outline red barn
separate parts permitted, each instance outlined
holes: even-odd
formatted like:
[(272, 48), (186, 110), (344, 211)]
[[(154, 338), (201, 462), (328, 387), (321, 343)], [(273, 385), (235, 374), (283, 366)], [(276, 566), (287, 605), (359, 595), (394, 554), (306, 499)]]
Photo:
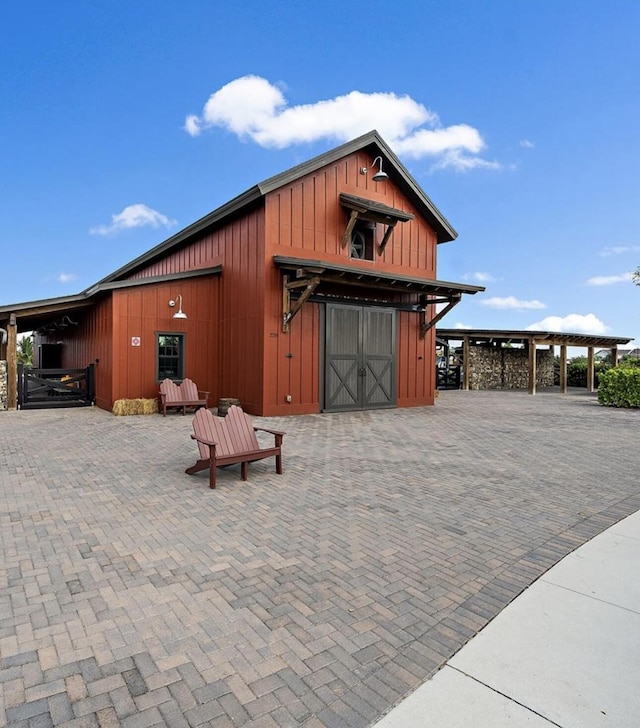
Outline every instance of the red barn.
[(247, 412), (263, 416), (433, 404), (435, 384), (435, 322), (466, 294), (474, 294), (483, 288), (436, 280), (437, 244), (454, 240), (457, 234), (375, 130), (254, 186), (76, 296), (0, 307), (0, 327), (4, 327), (13, 313), (19, 331), (37, 330), (35, 366), (54, 368), (84, 367), (95, 362), (95, 402), (109, 411), (116, 399), (155, 398), (161, 379), (191, 377), (201, 389), (209, 390), (212, 405), (221, 397), (238, 398)]

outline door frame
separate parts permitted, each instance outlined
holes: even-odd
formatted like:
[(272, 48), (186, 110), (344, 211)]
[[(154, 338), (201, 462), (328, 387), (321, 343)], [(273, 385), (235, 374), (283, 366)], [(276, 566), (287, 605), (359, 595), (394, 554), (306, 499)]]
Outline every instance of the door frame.
[[(397, 406), (397, 310), (387, 305), (375, 305), (337, 301), (323, 304), (320, 311), (320, 330), (321, 334), (320, 349), (321, 372), (320, 381), (320, 400), (322, 412), (361, 411), (369, 411), (377, 409), (389, 409)], [(392, 315), (391, 340), (391, 370), (390, 385), (391, 395), (388, 403), (367, 406), (366, 390), (360, 397), (360, 389), (362, 385), (359, 381), (359, 397), (362, 401), (362, 406), (357, 406), (349, 409), (345, 408), (336, 409), (327, 407), (326, 379), (327, 375), (327, 328), (329, 318), (327, 314), (329, 306), (356, 308), (361, 310), (358, 337), (358, 355), (361, 359), (359, 366), (369, 361), (364, 350), (366, 346), (364, 339), (365, 311), (388, 311)]]

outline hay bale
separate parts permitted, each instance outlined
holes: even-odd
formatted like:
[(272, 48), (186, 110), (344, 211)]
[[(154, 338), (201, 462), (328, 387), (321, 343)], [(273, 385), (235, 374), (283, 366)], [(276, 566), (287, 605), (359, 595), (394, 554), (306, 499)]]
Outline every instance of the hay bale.
[(142, 415), (155, 414), (158, 410), (157, 399), (150, 399), (138, 398), (136, 399), (120, 399), (115, 401), (113, 406), (112, 413), (117, 416)]

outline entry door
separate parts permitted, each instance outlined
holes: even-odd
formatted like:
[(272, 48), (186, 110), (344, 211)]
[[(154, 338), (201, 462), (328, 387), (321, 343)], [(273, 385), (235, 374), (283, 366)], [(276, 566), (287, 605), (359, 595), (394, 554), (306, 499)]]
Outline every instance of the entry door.
[(390, 407), (395, 406), (395, 313), (393, 309), (328, 304), (326, 308), (325, 331), (325, 411), (333, 411)]

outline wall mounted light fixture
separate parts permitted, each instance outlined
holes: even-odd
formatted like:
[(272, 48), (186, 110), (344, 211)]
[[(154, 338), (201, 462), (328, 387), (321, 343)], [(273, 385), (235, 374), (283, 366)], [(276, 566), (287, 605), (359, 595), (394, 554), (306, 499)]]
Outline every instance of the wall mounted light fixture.
[[(172, 318), (177, 319), (188, 319), (187, 315), (182, 311), (182, 297), (179, 293), (176, 298), (178, 301), (178, 311), (173, 314)], [(171, 299), (168, 303), (169, 307), (176, 307), (176, 300)]]
[[(388, 179), (388, 174), (382, 170), (382, 156), (378, 156), (373, 160), (372, 167), (379, 163), (379, 167), (377, 172), (373, 175), (372, 179), (374, 182), (378, 182), (383, 181)], [(361, 174), (366, 175), (368, 171), (368, 167), (361, 167), (360, 170)]]

